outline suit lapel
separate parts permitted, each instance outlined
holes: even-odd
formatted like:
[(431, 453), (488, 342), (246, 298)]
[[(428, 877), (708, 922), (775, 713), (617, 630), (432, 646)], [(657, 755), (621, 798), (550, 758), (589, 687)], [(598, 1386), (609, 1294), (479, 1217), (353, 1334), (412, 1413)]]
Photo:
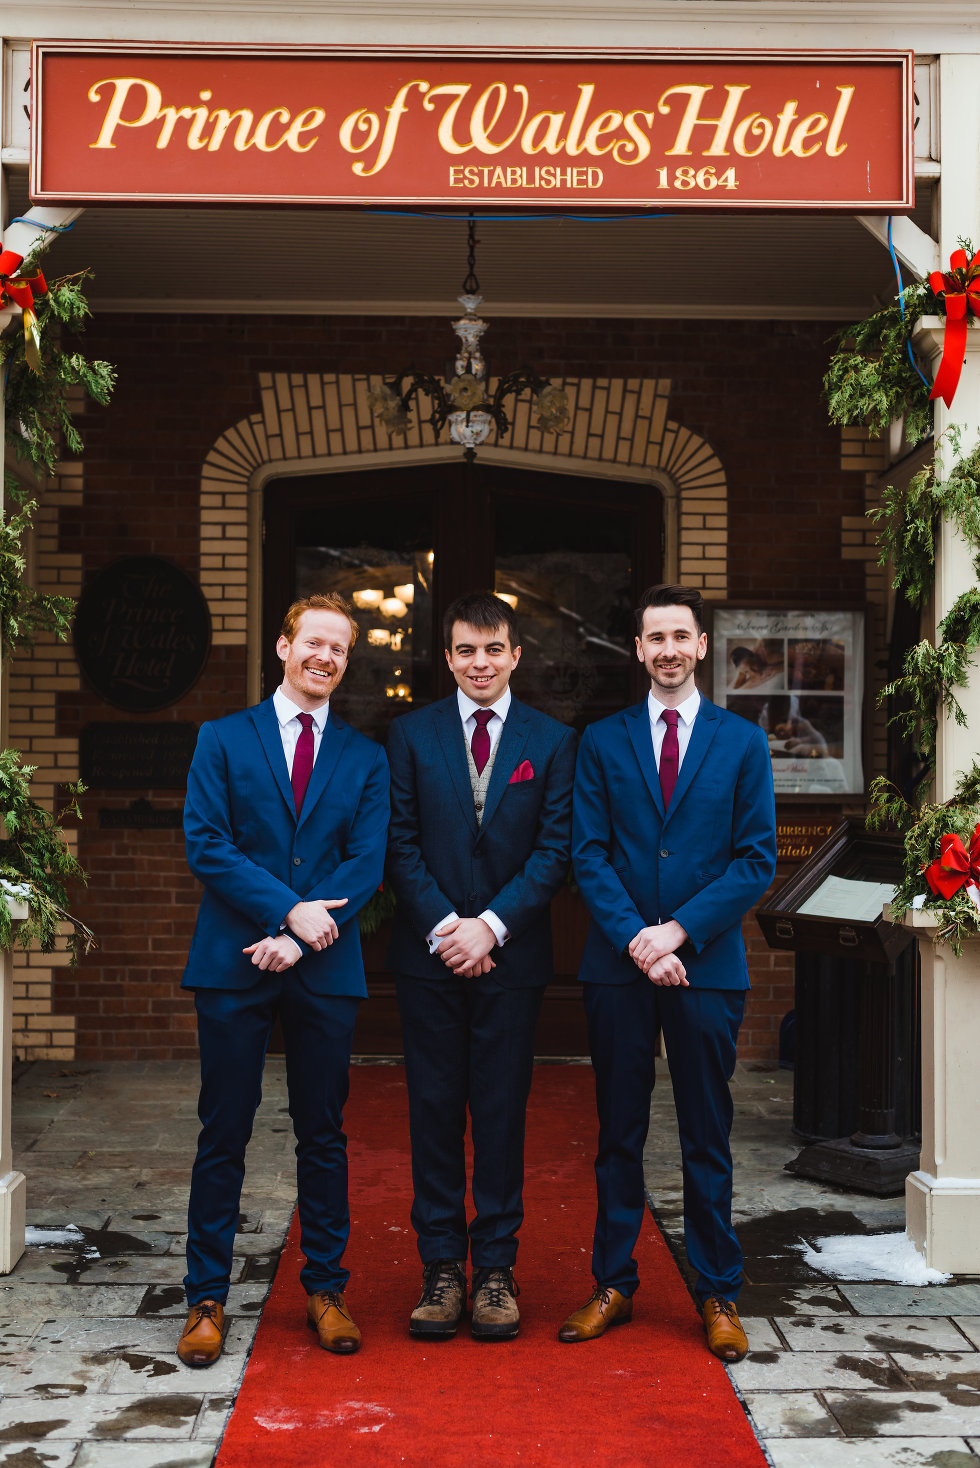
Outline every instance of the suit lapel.
[(345, 723), (330, 713), (320, 740), (320, 745), (297, 823), (298, 827), (303, 824), (315, 808), (333, 773), (340, 755), (349, 737), (349, 729)]
[(281, 793), (291, 815), (295, 816), (295, 804), (283, 747), (279, 722), (271, 696), (250, 711), (256, 730)]
[(513, 698), (496, 748), (494, 764), (487, 792), (480, 831), (482, 835), (498, 806), (512, 774), (520, 762), (529, 734), (529, 719), (526, 707)]
[(702, 695), (701, 701), (671, 800), (667, 820), (675, 813), (696, 775), (712, 742), (718, 727), (718, 712), (715, 706)]
[(640, 705), (626, 711), (625, 718), (629, 734), (645, 781), (661, 818), (665, 817), (665, 807), (654, 753), (648, 703), (645, 698)]
[(458, 703), (454, 694), (435, 706), (433, 710), (437, 732), (448, 772), (459, 801), (465, 819), (471, 831), (476, 834), (478, 829), (470, 780)]

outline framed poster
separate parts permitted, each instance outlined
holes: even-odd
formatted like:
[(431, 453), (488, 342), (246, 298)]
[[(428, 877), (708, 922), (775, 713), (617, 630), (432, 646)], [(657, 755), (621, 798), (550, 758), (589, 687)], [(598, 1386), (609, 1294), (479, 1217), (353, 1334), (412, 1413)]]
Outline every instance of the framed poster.
[(715, 702), (765, 729), (769, 744), (776, 795), (841, 796), (864, 794), (862, 750), (865, 623), (862, 610), (751, 608), (716, 606), (713, 610), (710, 655)]

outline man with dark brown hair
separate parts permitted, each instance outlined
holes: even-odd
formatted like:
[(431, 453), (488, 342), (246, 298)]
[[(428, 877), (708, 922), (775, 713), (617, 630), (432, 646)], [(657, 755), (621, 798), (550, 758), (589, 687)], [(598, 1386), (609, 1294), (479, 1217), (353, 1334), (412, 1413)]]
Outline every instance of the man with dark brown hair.
[[(411, 1215), (423, 1267), (423, 1291), (409, 1324), (411, 1334), (433, 1340), (455, 1335), (465, 1306), (467, 1252), (473, 1263), (473, 1337), (482, 1340), (510, 1340), (520, 1329), (514, 1269), (521, 1221), (525, 1114), (532, 1073), (535, 1030), (544, 987), (553, 976), (550, 904), (568, 868), (571, 794), (575, 744), (573, 731), (513, 698), (508, 684), (521, 656), (516, 617), (508, 604), (489, 593), (475, 593), (455, 601), (445, 616), (445, 649), (458, 692), (445, 700), (396, 720), (389, 736), (393, 805), (387, 870), (399, 901), (387, 960), (397, 976), (409, 1096), (414, 1193)], [(472, 1124), (474, 1217), (467, 1228), (464, 1138), (468, 1108)]]
[(766, 736), (758, 726), (707, 701), (696, 688), (695, 671), (708, 652), (699, 590), (662, 584), (647, 590), (637, 611), (636, 655), (650, 679), (650, 691), (642, 703), (588, 727), (581, 741), (574, 793), (573, 858), (578, 884), (593, 919), (580, 968), (596, 1082), (599, 1135), (596, 1163), (597, 1209), (592, 1258), (595, 1292), (559, 1329), (559, 1339), (568, 1344), (590, 1340), (631, 1319), (638, 1276), (633, 1251), (645, 1213), (643, 1150), (649, 1125), (658, 1031), (663, 1033), (670, 1068), (682, 1151), (685, 1241), (710, 1350), (726, 1361), (740, 1360), (748, 1349), (735, 1304), (741, 1282), (742, 1254), (732, 1227), (731, 1097), (729, 1087), (749, 980), (741, 928), (742, 918), (767, 887), (775, 870), (776, 840), (772, 771)]
[(289, 1107), (297, 1140), (297, 1184), (308, 1323), (324, 1348), (342, 1354), (357, 1351), (361, 1336), (343, 1301), (348, 1273), (341, 1263), (349, 1231), (346, 1146), (342, 1126), (354, 1021), (366, 989), (356, 915), (381, 881), (388, 817), (388, 768), (383, 750), (337, 717), (329, 702), (343, 676), (358, 629), (350, 606), (334, 593), (297, 601), (287, 611), (276, 649), (283, 666), (283, 683), (263, 704), (202, 726), (188, 779), (184, 824), (189, 865), (205, 888), (182, 986), (194, 991), (201, 1059), (200, 1134), (189, 1200), (186, 1291), (190, 1309), (177, 1354), (189, 1366), (206, 1367), (219, 1358), (245, 1164), (269, 1037), (278, 1016), (285, 1043)]

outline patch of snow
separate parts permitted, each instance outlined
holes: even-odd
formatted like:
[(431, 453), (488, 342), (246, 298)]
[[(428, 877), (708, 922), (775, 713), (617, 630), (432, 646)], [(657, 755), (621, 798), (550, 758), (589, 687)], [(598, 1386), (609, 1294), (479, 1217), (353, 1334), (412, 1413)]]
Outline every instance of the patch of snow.
[(75, 1224), (62, 1227), (30, 1226), (25, 1229), (25, 1243), (27, 1247), (69, 1249), (83, 1253), (90, 1258), (100, 1258), (98, 1248), (87, 1242), (81, 1230)]
[(862, 1236), (850, 1235), (834, 1236), (815, 1241), (813, 1247), (804, 1242), (794, 1246), (801, 1251), (805, 1264), (830, 1278), (848, 1281), (884, 1281), (913, 1286), (922, 1286), (947, 1282), (951, 1276), (928, 1266), (905, 1232)]
[[(373, 1417), (392, 1419), (395, 1413), (380, 1404), (359, 1402), (339, 1403), (335, 1409), (318, 1413), (313, 1426), (321, 1428), (349, 1425), (354, 1431), (361, 1433), (380, 1431), (384, 1424), (384, 1420), (375, 1424), (358, 1425), (356, 1418)], [(270, 1431), (286, 1431), (298, 1429), (308, 1429), (310, 1423), (300, 1415), (295, 1414), (287, 1407), (273, 1414), (256, 1416), (255, 1420), (258, 1425)]]
[(16, 900), (27, 901), (31, 895), (31, 888), (26, 884), (15, 882), (5, 877), (0, 877), (0, 892)]

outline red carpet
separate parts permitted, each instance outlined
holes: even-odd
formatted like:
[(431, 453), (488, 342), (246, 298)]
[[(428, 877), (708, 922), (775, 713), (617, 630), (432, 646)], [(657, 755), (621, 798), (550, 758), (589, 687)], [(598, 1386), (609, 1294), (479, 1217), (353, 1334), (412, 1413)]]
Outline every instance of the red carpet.
[(561, 1345), (556, 1326), (589, 1295), (591, 1234), (594, 1217), (593, 1150), (596, 1133), (592, 1073), (588, 1066), (538, 1066), (528, 1115), (526, 1213), (519, 1254), (521, 1334), (513, 1343), (476, 1343), (463, 1328), (454, 1340), (428, 1344), (410, 1339), (406, 1320), (418, 1297), (421, 1270), (409, 1218), (411, 1191), (406, 1101), (401, 1067), (354, 1067), (346, 1118), (351, 1166), (352, 1235), (347, 1260), (353, 1276), (345, 1298), (365, 1337), (359, 1354), (341, 1358), (322, 1351), (305, 1325), (296, 1222), (290, 1234), (237, 1402), (217, 1459), (217, 1468), (318, 1468), (334, 1463), (440, 1468), (595, 1465), (623, 1468), (672, 1468), (698, 1461), (702, 1468), (761, 1468), (765, 1461), (721, 1364), (707, 1352), (700, 1322), (666, 1246), (650, 1220), (637, 1246), (642, 1281), (633, 1322), (589, 1343)]

